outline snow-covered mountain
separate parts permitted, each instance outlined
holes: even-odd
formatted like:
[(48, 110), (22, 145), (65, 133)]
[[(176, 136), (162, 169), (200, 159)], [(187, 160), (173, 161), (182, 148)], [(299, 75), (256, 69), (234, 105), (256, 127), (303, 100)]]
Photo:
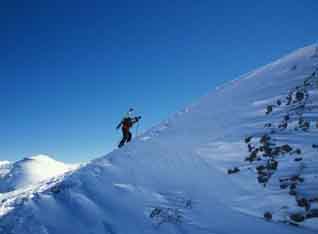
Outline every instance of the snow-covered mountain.
[(9, 163), (9, 161), (0, 161), (0, 166), (4, 165)]
[(318, 193), (318, 137), (318, 45), (313, 45), (297, 51), (285, 57), (222, 86), (192, 105), (151, 129), (126, 146), (91, 162), (75, 171), (15, 192), (3, 195), (0, 210), (0, 233), (21, 234), (66, 234), (70, 233), (85, 234), (150, 234), (154, 233), (167, 234), (177, 233), (184, 234), (239, 233), (278, 234), (317, 233)]
[(57, 161), (46, 155), (38, 155), (31, 157), (27, 157), (19, 161), (12, 163), (5, 161), (2, 163), (0, 163), (0, 193), (4, 193), (27, 187), (49, 178), (63, 174), (77, 167), (73, 165), (67, 165), (61, 162)]

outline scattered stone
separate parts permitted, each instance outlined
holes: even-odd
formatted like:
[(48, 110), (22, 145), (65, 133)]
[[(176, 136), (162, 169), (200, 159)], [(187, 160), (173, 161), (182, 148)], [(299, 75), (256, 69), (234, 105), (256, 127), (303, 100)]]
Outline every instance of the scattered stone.
[(265, 170), (267, 168), (263, 165), (260, 165), (256, 167), (256, 170), (260, 172), (261, 171)]
[(270, 147), (266, 145), (266, 146), (263, 147), (263, 150), (265, 154), (264, 156), (272, 156), (272, 152), (273, 152), (272, 148), (270, 148)]
[(313, 209), (311, 210), (307, 213), (306, 218), (309, 218), (307, 219), (312, 218), (318, 218), (318, 209)]
[(266, 113), (265, 111), (266, 115), (270, 114), (273, 110), (273, 105), (268, 105), (266, 109)]
[(292, 96), (290, 93), (286, 98), (287, 102), (286, 105), (290, 105), (292, 101)]
[(309, 121), (305, 121), (302, 125), (301, 128), (305, 131), (307, 131), (310, 127), (310, 122)]
[(294, 213), (296, 214), (292, 214), (289, 216), (292, 221), (297, 222), (303, 222), (305, 219), (304, 215), (299, 213)]
[(253, 151), (254, 147), (250, 144), (248, 144), (248, 151), (251, 152)]
[(269, 176), (261, 175), (257, 177), (258, 181), (258, 182), (263, 184), (267, 183), (269, 178), (267, 177)]
[(303, 160), (303, 158), (301, 157), (297, 157), (299, 158), (295, 158), (294, 161), (298, 162)]
[(300, 126), (304, 123), (304, 119), (302, 117), (298, 119), (298, 125)]
[(249, 143), (251, 141), (252, 137), (253, 136), (250, 136), (245, 138), (245, 143)]
[(310, 206), (308, 201), (304, 198), (300, 198), (302, 199), (298, 199), (297, 202), (298, 206), (302, 207), (306, 207), (307, 208), (308, 207), (309, 209), (309, 205)]
[(285, 115), (284, 118), (285, 121), (289, 121), (290, 120), (290, 116), (289, 115)]
[(281, 185), (280, 183), (280, 188), (283, 189), (284, 189), (288, 188), (289, 184), (287, 183), (282, 183)]
[(288, 127), (288, 123), (285, 121), (278, 126), (280, 129), (286, 129)]
[(272, 127), (272, 124), (271, 123), (267, 123), (263, 126), (266, 128), (268, 128)]
[(240, 169), (236, 167), (232, 168), (234, 169), (228, 169), (228, 174), (232, 174), (237, 173), (241, 170)]
[(299, 224), (292, 222), (288, 222), (286, 223), (292, 226), (299, 227)]
[(297, 91), (295, 97), (296, 95), (296, 99), (299, 103), (300, 102), (304, 99), (305, 96), (303, 92), (299, 91)]
[(50, 191), (55, 194), (57, 194), (61, 192), (61, 189), (57, 186), (55, 186), (51, 188)]
[(294, 196), (298, 195), (297, 194), (296, 190), (292, 189), (290, 189), (289, 194), (289, 195)]
[(162, 210), (159, 208), (154, 208), (151, 213), (150, 216), (150, 218), (154, 218), (154, 217), (159, 215), (160, 214)]
[(160, 225), (164, 223), (172, 223), (176, 224), (181, 223), (182, 219), (182, 215), (179, 209), (169, 208), (154, 208), (150, 214), (150, 217), (153, 221), (155, 223), (158, 225)]
[(289, 178), (280, 178), (279, 180), (282, 184), (282, 182), (286, 182), (289, 181)]
[(270, 134), (275, 134), (276, 132), (273, 128), (270, 132)]
[(262, 136), (260, 140), (260, 143), (263, 144), (268, 144), (268, 141), (271, 139), (270, 136), (269, 136), (266, 134)]
[(274, 160), (269, 160), (268, 163), (267, 168), (270, 170), (276, 170), (278, 166), (278, 161)]
[(251, 162), (256, 160), (258, 152), (259, 152), (259, 149), (254, 149), (256, 150), (253, 150), (249, 156), (249, 157), (246, 158), (245, 161), (250, 161)]
[(290, 177), (290, 181), (293, 181), (294, 182), (298, 180), (298, 175)]
[(187, 200), (185, 204), (185, 207), (188, 208), (192, 208), (192, 200)]
[(277, 100), (277, 104), (279, 107), (282, 103), (281, 100)]
[(301, 183), (305, 182), (304, 181), (304, 178), (300, 177), (298, 177), (298, 181)]
[(264, 218), (268, 221), (272, 220), (272, 213), (268, 212), (265, 212), (264, 214)]
[(282, 151), (288, 153), (292, 151), (292, 147), (287, 144), (284, 145), (280, 147)]

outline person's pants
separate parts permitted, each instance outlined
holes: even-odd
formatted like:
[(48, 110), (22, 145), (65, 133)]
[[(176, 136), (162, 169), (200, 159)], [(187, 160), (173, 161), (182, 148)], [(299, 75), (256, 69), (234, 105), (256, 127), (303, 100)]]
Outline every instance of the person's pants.
[(127, 143), (131, 141), (132, 135), (130, 131), (126, 129), (122, 129), (123, 138), (122, 139), (118, 146), (120, 149), (127, 141)]

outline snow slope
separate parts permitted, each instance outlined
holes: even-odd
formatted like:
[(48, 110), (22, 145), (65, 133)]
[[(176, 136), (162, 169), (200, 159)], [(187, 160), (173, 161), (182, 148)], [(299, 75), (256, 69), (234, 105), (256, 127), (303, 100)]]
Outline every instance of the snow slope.
[(60, 175), (71, 170), (76, 167), (72, 165), (67, 165), (61, 162), (57, 161), (46, 155), (36, 155), (38, 156), (28, 157), (14, 163), (5, 162), (0, 165), (0, 193), (4, 193), (12, 191), (18, 189), (24, 188), (42, 181), (52, 177)]
[[(318, 188), (317, 182), (318, 166), (317, 150), (313, 144), (318, 144), (317, 129), (314, 124), (318, 118), (318, 96), (315, 71), (318, 67), (318, 46), (314, 45), (299, 50), (275, 62), (250, 73), (217, 89), (207, 96), (148, 131), (125, 147), (93, 161), (73, 172), (3, 196), (0, 209), (0, 233), (21, 234), (66, 234), (70, 233), (85, 234), (139, 234), (143, 233), (217, 234), (243, 233), (274, 234), (317, 233), (317, 218), (313, 218), (317, 206)], [(294, 221), (293, 214), (307, 218), (297, 227), (287, 224)], [(298, 89), (309, 96), (299, 101), (294, 102)], [(266, 221), (263, 217), (264, 211), (273, 215), (273, 221)], [(308, 204), (305, 208), (296, 203), (298, 199), (305, 199)], [(290, 117), (287, 127), (281, 126), (287, 113)], [(274, 160), (277, 162), (276, 168), (270, 170), (267, 165)], [(228, 169), (237, 168), (241, 172), (228, 175)], [(301, 118), (310, 123), (310, 128), (304, 128)], [(303, 87), (305, 80), (310, 77), (310, 86)], [(256, 169), (265, 163), (265, 169), (261, 170)], [(292, 104), (287, 102), (290, 95), (292, 99)], [(287, 183), (287, 189), (283, 188), (282, 183)]]

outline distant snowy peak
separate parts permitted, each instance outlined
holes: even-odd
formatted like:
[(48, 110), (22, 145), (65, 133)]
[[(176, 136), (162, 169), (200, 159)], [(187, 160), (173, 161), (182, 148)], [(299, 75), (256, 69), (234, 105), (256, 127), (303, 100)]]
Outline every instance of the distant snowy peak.
[(8, 192), (35, 184), (41, 181), (52, 177), (57, 176), (77, 168), (77, 165), (68, 165), (61, 162), (55, 160), (51, 157), (47, 155), (38, 155), (34, 156), (28, 157), (14, 163), (4, 162), (0, 164), (0, 193)]
[(2, 165), (6, 165), (10, 163), (9, 161), (0, 161), (0, 168)]
[[(1, 182), (2, 178), (6, 176), (10, 170), (12, 163), (11, 163), (8, 161), (0, 161), (0, 180)], [(1, 188), (1, 184), (0, 186)]]
[(24, 163), (28, 163), (32, 162), (34, 164), (40, 164), (44, 165), (47, 164), (48, 166), (52, 166), (58, 169), (64, 168), (68, 168), (70, 166), (62, 162), (56, 160), (52, 157), (48, 155), (41, 154), (33, 156), (27, 157), (26, 157), (20, 161), (16, 162), (18, 164)]

